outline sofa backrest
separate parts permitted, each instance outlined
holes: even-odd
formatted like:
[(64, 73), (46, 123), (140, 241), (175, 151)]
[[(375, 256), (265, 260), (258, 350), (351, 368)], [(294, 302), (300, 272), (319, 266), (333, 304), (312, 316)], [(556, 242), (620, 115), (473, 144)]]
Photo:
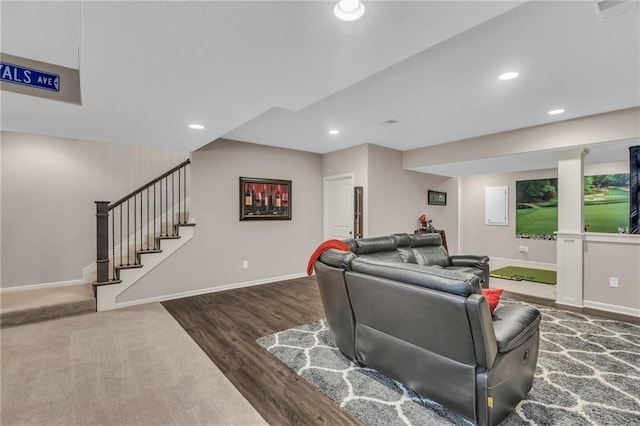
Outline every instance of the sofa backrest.
[(398, 262), (402, 260), (397, 250), (397, 239), (391, 236), (384, 236), (382, 237), (375, 237), (355, 240), (355, 246), (354, 253), (361, 257), (361, 256), (375, 260)]
[(445, 267), (450, 265), (449, 254), (442, 244), (442, 240), (440, 234), (436, 233), (425, 233), (427, 234), (409, 235), (411, 248), (416, 260), (419, 265), (434, 266), (440, 266)]
[[(487, 339), (478, 332), (483, 323), (491, 325), (491, 315), (486, 302), (480, 294), (479, 280), (475, 275), (404, 263), (386, 263), (358, 258), (351, 261), (351, 271), (345, 272), (345, 281), (354, 317), (355, 354), (359, 361), (398, 380), (411, 388), (429, 395), (445, 395), (438, 400), (471, 417), (476, 401), (475, 390), (467, 384), (473, 383), (477, 367), (487, 363), (485, 346), (494, 348), (492, 352), (497, 352), (495, 338)], [(416, 377), (429, 375), (427, 383)]]
[(480, 280), (475, 274), (437, 268), (427, 267), (423, 265), (412, 264), (401, 262), (378, 261), (378, 260), (365, 257), (356, 257), (350, 261), (350, 270), (352, 271), (397, 281), (460, 296), (467, 297), (473, 294), (481, 294)]
[(396, 239), (397, 245), (397, 250), (399, 255), (402, 262), (409, 263), (417, 264), (415, 257), (411, 248), (411, 241), (409, 235), (405, 233), (401, 234), (393, 234), (392, 237)]
[[(489, 367), (498, 350), (491, 326), (491, 315), (486, 301), (481, 295), (479, 279), (473, 274), (444, 270), (439, 268), (403, 263), (386, 263), (358, 258), (351, 261), (351, 271), (345, 272), (345, 281), (354, 316), (355, 352), (358, 360), (426, 395), (439, 395), (438, 400), (473, 419), (476, 400), (475, 388), (468, 383), (474, 383), (477, 367)], [(428, 382), (418, 378), (429, 376)]]

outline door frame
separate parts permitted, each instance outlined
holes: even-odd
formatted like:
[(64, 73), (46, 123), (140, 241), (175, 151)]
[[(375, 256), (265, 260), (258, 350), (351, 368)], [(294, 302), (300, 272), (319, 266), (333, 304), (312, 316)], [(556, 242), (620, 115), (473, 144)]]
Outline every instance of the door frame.
[[(350, 178), (351, 182), (351, 192), (353, 195), (354, 183), (354, 172), (328, 176), (323, 177), (323, 240), (327, 240), (329, 233), (329, 215), (328, 208), (329, 186), (329, 182), (336, 180)], [(353, 222), (352, 220), (352, 236), (353, 234)], [(352, 217), (354, 212), (351, 212)]]

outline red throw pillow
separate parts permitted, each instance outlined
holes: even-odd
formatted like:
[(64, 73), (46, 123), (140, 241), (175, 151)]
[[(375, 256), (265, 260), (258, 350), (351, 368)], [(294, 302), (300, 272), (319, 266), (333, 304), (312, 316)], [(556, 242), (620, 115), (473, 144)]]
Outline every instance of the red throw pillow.
[(493, 313), (497, 306), (500, 300), (500, 297), (504, 290), (500, 289), (486, 288), (488, 289), (482, 289), (482, 293), (485, 298), (489, 304), (490, 312)]

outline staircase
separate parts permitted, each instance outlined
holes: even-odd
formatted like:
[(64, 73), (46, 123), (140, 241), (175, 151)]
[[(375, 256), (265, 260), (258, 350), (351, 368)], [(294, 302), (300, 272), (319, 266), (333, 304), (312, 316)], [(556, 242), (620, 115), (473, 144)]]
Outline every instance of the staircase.
[(118, 296), (189, 241), (193, 236), (194, 221), (189, 219), (187, 206), (188, 202), (187, 170), (191, 160), (187, 160), (119, 200), (113, 203), (106, 201), (96, 201), (96, 228), (97, 254), (95, 279), (92, 283), (96, 290), (97, 310), (102, 311), (114, 309), (129, 305), (118, 301)]
[(86, 268), (83, 272), (94, 270), (86, 275), (93, 282), (84, 284), (0, 293), (0, 327), (12, 326), (98, 311), (110, 310), (129, 305), (118, 301), (118, 296), (188, 242), (193, 236), (194, 221), (188, 217), (188, 170), (191, 160), (187, 160), (114, 203), (97, 201), (97, 263)]

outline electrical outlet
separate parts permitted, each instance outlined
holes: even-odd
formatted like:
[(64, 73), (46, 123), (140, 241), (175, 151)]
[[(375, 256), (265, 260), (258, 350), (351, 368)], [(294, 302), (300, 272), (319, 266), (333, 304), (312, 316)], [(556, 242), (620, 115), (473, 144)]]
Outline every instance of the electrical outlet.
[(249, 267), (248, 260), (243, 260), (242, 264), (242, 268), (247, 268)]
[(618, 288), (619, 286), (619, 279), (616, 277), (610, 277), (610, 281), (609, 283), (610, 287), (614, 288)]

